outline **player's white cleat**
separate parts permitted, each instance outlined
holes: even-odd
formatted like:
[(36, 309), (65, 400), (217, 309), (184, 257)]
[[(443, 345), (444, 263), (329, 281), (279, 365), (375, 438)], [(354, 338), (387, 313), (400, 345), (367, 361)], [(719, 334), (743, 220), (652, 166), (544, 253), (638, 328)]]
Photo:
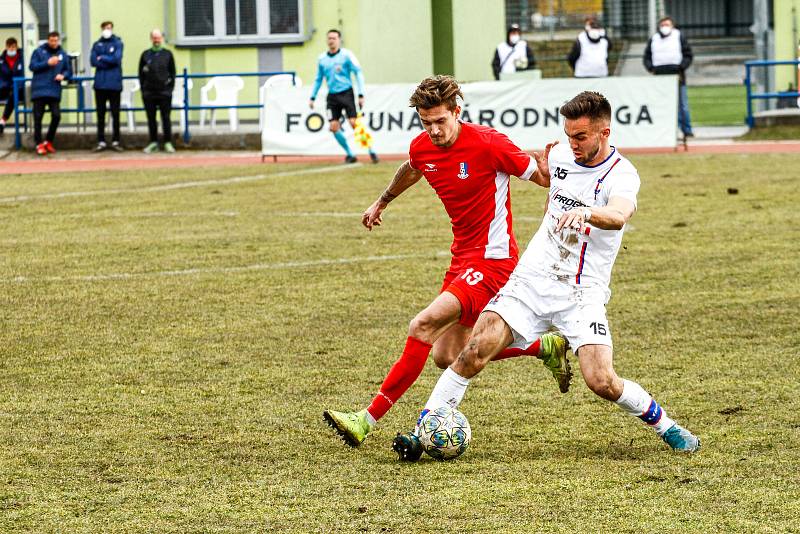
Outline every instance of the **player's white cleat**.
[(677, 424), (676, 424), (671, 427), (660, 437), (674, 450), (683, 452), (692, 453), (699, 451), (701, 446), (699, 438), (686, 429)]

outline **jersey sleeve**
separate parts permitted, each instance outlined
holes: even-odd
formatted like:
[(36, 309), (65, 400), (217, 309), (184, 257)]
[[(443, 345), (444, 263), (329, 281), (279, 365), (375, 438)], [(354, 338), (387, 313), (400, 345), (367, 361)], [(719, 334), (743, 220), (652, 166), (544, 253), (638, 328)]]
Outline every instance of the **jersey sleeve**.
[(357, 96), (360, 96), (364, 95), (365, 87), (365, 81), (362, 69), (359, 62), (355, 56), (352, 52), (348, 50), (347, 59), (349, 63), (350, 69), (354, 73), (356, 80)]
[(418, 154), (417, 145), (417, 137), (411, 143), (409, 147), (409, 164), (414, 170), (421, 171), (418, 163), (416, 160)]
[(551, 148), (548, 158), (548, 164), (549, 172), (551, 176), (555, 175), (556, 168), (564, 166), (564, 163), (572, 161), (571, 155), (571, 151), (568, 144), (562, 142), (557, 144)]
[(536, 170), (536, 163), (533, 157), (523, 151), (518, 147), (505, 135), (498, 132), (494, 132), (491, 138), (490, 150), (492, 162), (496, 170), (498, 170), (507, 174), (516, 176), (523, 180), (529, 180)]
[(635, 207), (638, 207), (637, 201), (637, 197), (640, 186), (640, 179), (635, 169), (630, 164), (623, 166), (617, 173), (612, 172), (611, 180), (604, 192), (605, 200), (607, 204), (611, 197), (619, 197), (632, 201)]
[(315, 100), (319, 91), (321, 87), (324, 75), (324, 68), (322, 62), (322, 58), (318, 59), (317, 71), (315, 81), (312, 90), (310, 98), (311, 100)]

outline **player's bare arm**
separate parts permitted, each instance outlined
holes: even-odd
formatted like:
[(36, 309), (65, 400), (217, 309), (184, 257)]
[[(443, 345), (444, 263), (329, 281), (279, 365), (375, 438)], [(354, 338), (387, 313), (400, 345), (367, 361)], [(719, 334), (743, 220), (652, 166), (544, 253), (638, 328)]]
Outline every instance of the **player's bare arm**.
[(374, 226), (380, 226), (382, 221), (381, 216), (382, 211), (387, 207), (389, 203), (402, 193), (421, 179), (423, 173), (411, 167), (410, 162), (407, 160), (398, 168), (391, 182), (380, 196), (364, 213), (362, 217), (362, 223), (369, 231)]
[(550, 186), (550, 175), (548, 161), (550, 150), (560, 142), (555, 140), (553, 143), (549, 143), (547, 144), (543, 153), (534, 152), (533, 155), (537, 165), (537, 169), (530, 178), (531, 181), (541, 186), (546, 188)]
[(587, 223), (597, 228), (607, 230), (621, 230), (634, 214), (636, 210), (634, 203), (626, 198), (612, 196), (606, 206), (582, 207), (572, 209), (562, 214), (556, 227), (556, 232), (564, 228), (573, 228), (582, 230)]

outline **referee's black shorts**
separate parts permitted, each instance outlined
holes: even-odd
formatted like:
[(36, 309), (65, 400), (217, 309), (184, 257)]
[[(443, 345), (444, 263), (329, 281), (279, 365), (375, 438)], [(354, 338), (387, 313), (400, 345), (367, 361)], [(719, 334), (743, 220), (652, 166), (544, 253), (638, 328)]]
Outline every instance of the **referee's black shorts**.
[(341, 120), (343, 112), (350, 118), (355, 119), (357, 116), (355, 100), (353, 89), (351, 88), (345, 91), (337, 93), (329, 93), (327, 97), (328, 121), (335, 121)]

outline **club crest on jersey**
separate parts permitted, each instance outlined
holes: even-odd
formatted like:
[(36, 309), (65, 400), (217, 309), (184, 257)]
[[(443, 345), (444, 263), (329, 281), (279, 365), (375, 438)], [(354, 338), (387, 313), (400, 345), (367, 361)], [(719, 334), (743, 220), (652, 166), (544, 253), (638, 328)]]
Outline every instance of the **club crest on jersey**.
[(460, 163), (459, 164), (459, 173), (457, 176), (458, 178), (463, 180), (468, 178), (469, 177), (468, 170), (468, 166), (466, 162), (462, 162)]

